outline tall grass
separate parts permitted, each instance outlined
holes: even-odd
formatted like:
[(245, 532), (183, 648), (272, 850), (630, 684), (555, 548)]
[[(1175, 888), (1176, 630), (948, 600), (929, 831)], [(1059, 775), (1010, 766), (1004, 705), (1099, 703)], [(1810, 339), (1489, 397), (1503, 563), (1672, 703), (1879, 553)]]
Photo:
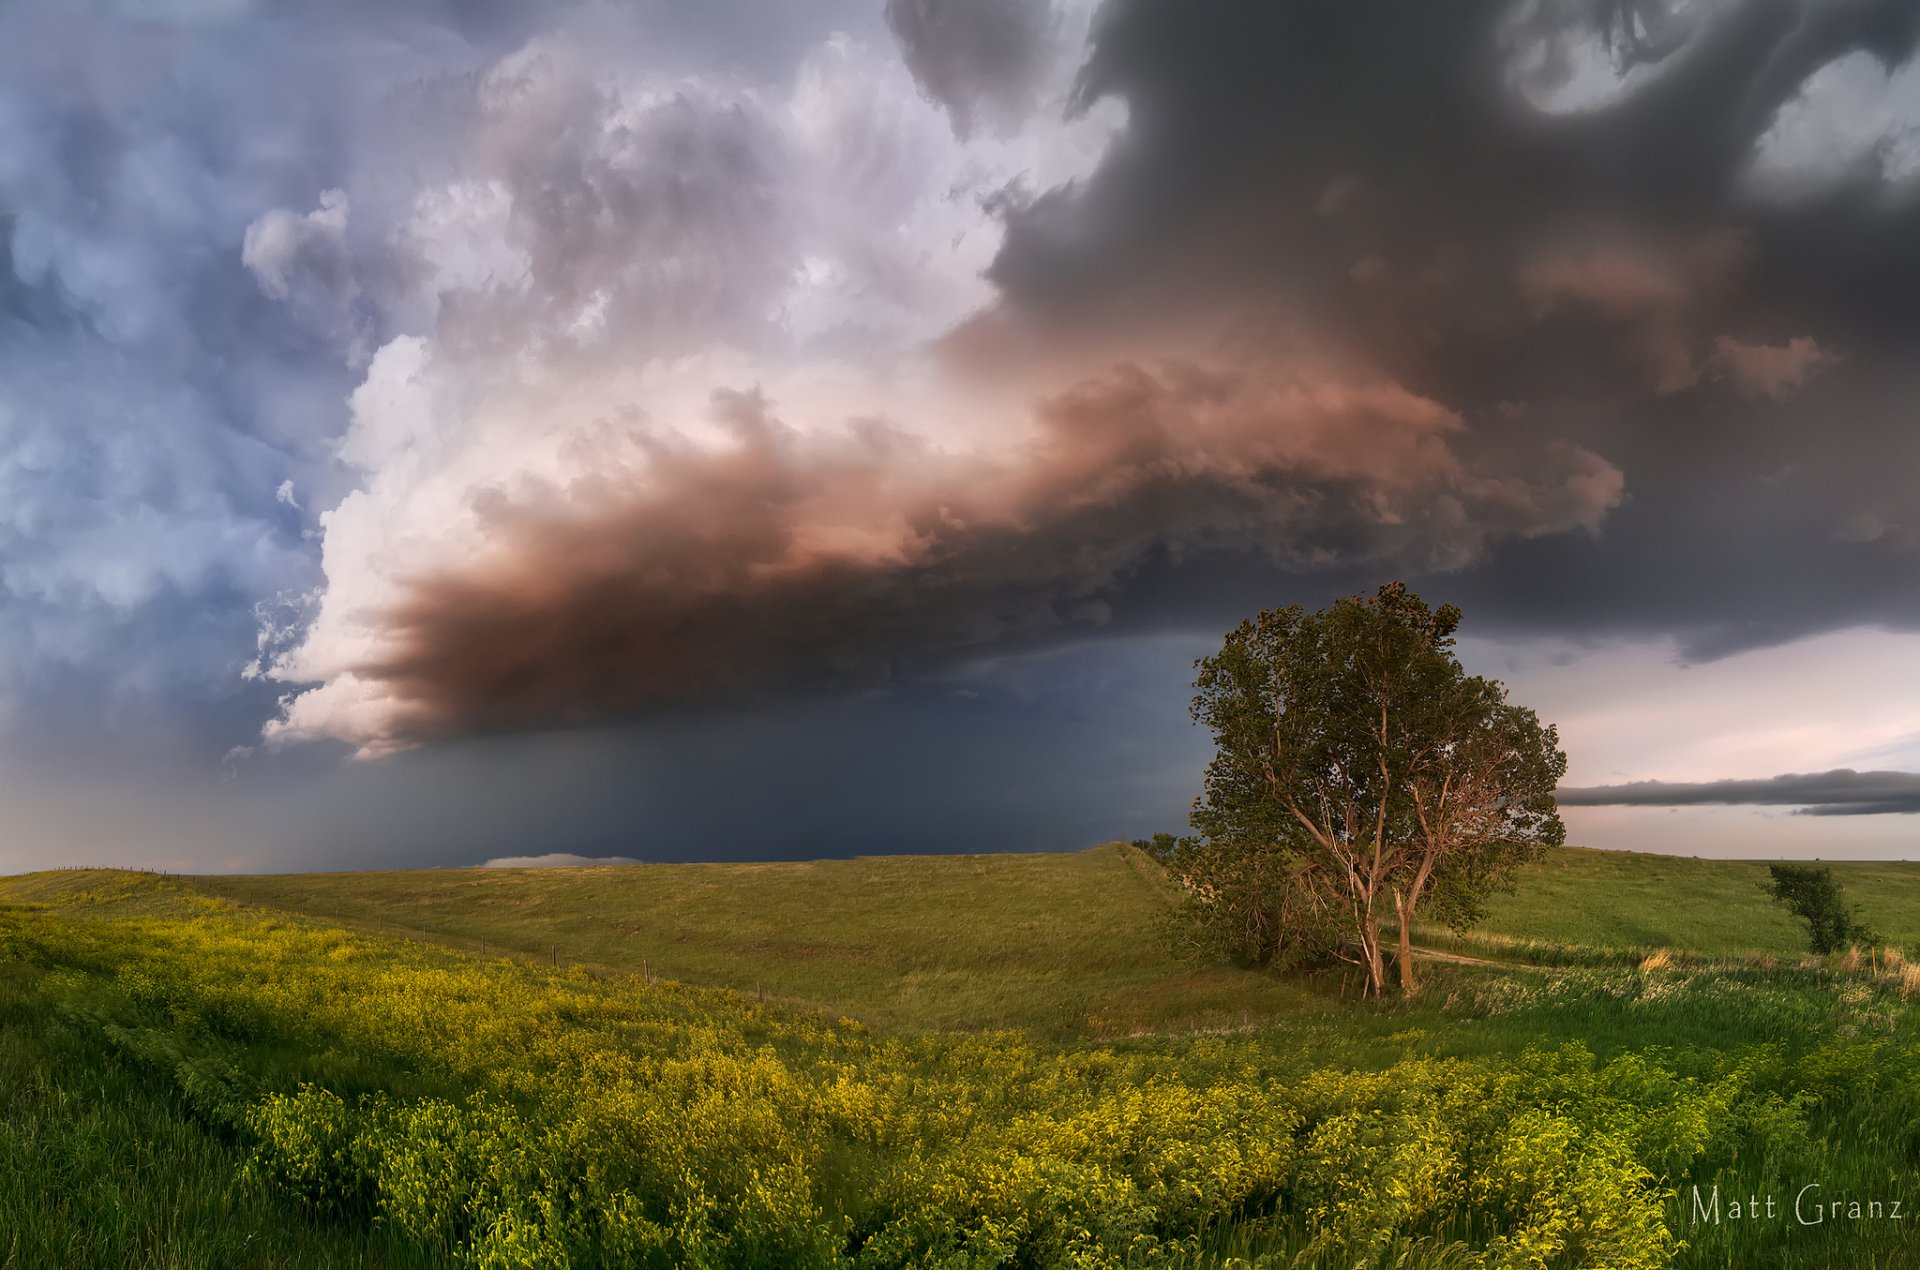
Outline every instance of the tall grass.
[(94, 877), (35, 892), (43, 908), (0, 911), (0, 954), (21, 1067), (48, 1089), (8, 1113), (28, 1139), (69, 1145), (20, 1153), (22, 1182), (0, 1194), (0, 1230), (26, 1230), (15, 1265), (1167, 1265), (1556, 1266), (1895, 1265), (1908, 1255), (1903, 1223), (1693, 1224), (1691, 1187), (1889, 1193), (1910, 1184), (1920, 1106), (1920, 1056), (1902, 968), (1573, 966), (1547, 971), (1434, 966), (1427, 995), (1406, 1005), (1347, 1005), (1254, 1019), (1236, 1030), (1086, 1042), (1021, 1031), (893, 1033), (723, 990), (490, 956), (233, 908), (170, 882)]
[(346, 1227), (318, 1223), (297, 1204), (240, 1180), (249, 1151), (234, 1135), (191, 1115), (171, 1073), (154, 1071), (116, 1055), (93, 1021), (61, 1011), (44, 990), (44, 973), (15, 948), (0, 952), (0, 1266), (8, 1270), (97, 1270), (108, 1267), (196, 1270), (233, 1267), (292, 1268), (424, 1267), (438, 1262), (375, 1226)]

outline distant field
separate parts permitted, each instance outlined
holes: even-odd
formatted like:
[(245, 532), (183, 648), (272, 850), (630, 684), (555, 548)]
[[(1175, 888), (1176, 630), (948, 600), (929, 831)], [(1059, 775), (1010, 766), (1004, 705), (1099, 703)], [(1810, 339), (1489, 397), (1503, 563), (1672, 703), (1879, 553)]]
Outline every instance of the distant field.
[[(540, 957), (654, 974), (690, 983), (764, 992), (775, 1001), (848, 1013), (877, 1026), (937, 1029), (1023, 1027), (1066, 1036), (1229, 1024), (1282, 1011), (1318, 1008), (1319, 999), (1272, 977), (1225, 967), (1186, 967), (1167, 954), (1153, 925), (1168, 892), (1154, 865), (1134, 849), (1111, 844), (1075, 854), (894, 857), (770, 864), (685, 864), (530, 870), (473, 869), (196, 878), (202, 892), (258, 906)], [(1805, 938), (1789, 915), (1765, 897), (1766, 864), (1565, 848), (1527, 872), (1516, 894), (1499, 898), (1477, 933), (1603, 950), (1670, 948), (1707, 956), (1803, 953)], [(1920, 949), (1920, 864), (1834, 864), (1833, 868), (1873, 925), (1893, 944)], [(1438, 930), (1426, 942), (1448, 943)]]
[[(1714, 860), (1640, 853), (1562, 848), (1525, 874), (1515, 894), (1497, 898), (1479, 932), (1523, 939), (1607, 949), (1650, 949), (1663, 947), (1710, 956), (1806, 953), (1805, 928), (1766, 896), (1767, 862)], [(1867, 922), (1891, 945), (1920, 950), (1920, 863), (1839, 862), (1830, 864), (1849, 901), (1860, 904)]]
[(1019, 1027), (1060, 1035), (1235, 1024), (1272, 1013), (1318, 1008), (1318, 998), (1274, 977), (1222, 967), (1191, 967), (1171, 958), (1154, 927), (1165, 885), (1152, 864), (1132, 849), (1112, 845), (1074, 854), (894, 857), (774, 864), (687, 864), (516, 870), (482, 869), (196, 878), (191, 882), (205, 893), (273, 909), (422, 935), (477, 950), (479, 946), (611, 968), (753, 993), (763, 988), (769, 1000), (845, 1013), (877, 1026), (933, 1029)]

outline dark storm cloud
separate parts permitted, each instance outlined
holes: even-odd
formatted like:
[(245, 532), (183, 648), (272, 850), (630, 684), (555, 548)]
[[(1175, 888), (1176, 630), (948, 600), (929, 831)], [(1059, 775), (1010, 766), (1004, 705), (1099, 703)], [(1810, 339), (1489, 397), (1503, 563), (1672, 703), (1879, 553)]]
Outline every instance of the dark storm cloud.
[[(1440, 565), (1477, 556), (1493, 536), (1547, 533), (1596, 523), (1618, 497), (1617, 474), (1579, 449), (1509, 455), (1509, 470), (1464, 462), (1455, 449), (1463, 424), (1446, 411), (1392, 387), (1310, 385), (1176, 365), (1153, 371), (1131, 366), (1042, 403), (1042, 435), (1003, 467), (945, 456), (916, 437), (870, 422), (833, 439), (793, 432), (758, 394), (721, 394), (714, 406), (733, 443), (721, 451), (656, 439), (642, 481), (608, 463), (598, 477), (538, 496), (501, 496), (487, 512), (489, 555), (410, 585), (406, 606), (383, 617), (400, 651), (358, 670), (392, 702), (385, 732), (358, 740), (377, 749), (427, 738), (605, 716), (667, 706), (866, 686), (993, 647), (1105, 621), (1108, 597), (1149, 554), (1254, 547), (1292, 568), (1386, 562)], [(848, 537), (869, 545), (853, 556), (832, 544)]]
[[(1420, 583), (1467, 597), (1470, 613), (1513, 633), (1677, 635), (1690, 656), (1708, 657), (1856, 623), (1920, 627), (1920, 450), (1909, 407), (1920, 386), (1909, 352), (1920, 325), (1920, 193), (1896, 163), (1911, 134), (1870, 146), (1838, 177), (1810, 170), (1793, 122), (1819, 105), (1807, 87), (1848, 57), (1911, 79), (1920, 9), (1909, 3), (1733, 0), (1717, 4), (1458, 3), (1185, 5), (1164, 0), (1115, 0), (1103, 13), (1083, 95), (1125, 100), (1129, 132), (1093, 179), (1043, 196), (1015, 214), (993, 273), (1004, 303), (951, 340), (954, 357), (1004, 373), (1049, 348), (1121, 345), (1173, 326), (1281, 344), (1302, 334), (1367, 350), (1386, 376), (1471, 417), (1501, 413), (1517, 435), (1575, 440), (1624, 469), (1628, 498), (1599, 534), (1495, 542), (1484, 564)], [(1268, 594), (1303, 583), (1249, 558), (1239, 589)], [(1862, 120), (1920, 109), (1889, 86), (1889, 103), (1862, 102)]]
[(1645, 781), (1609, 786), (1563, 789), (1555, 795), (1560, 803), (1572, 806), (1686, 806), (1710, 804), (1747, 805), (1789, 805), (1802, 808), (1806, 815), (1920, 814), (1920, 773), (1839, 769), (1823, 773), (1786, 774), (1764, 779), (1730, 780), (1696, 783)]

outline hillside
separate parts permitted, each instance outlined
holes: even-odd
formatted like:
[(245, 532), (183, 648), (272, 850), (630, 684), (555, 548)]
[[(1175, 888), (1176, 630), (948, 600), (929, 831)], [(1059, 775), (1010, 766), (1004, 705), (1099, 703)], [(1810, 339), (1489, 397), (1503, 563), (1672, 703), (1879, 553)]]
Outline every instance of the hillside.
[[(655, 975), (853, 1015), (875, 1025), (921, 1028), (1027, 1027), (1064, 1035), (1226, 1024), (1287, 1009), (1317, 1008), (1320, 999), (1262, 974), (1182, 965), (1166, 953), (1153, 927), (1167, 892), (1155, 866), (1133, 848), (1112, 844), (1075, 854), (883, 857), (773, 864), (685, 864), (530, 870), (473, 869), (191, 878), (200, 891), (247, 904), (452, 943)], [(1805, 947), (1794, 921), (1764, 895), (1765, 864), (1564, 848), (1527, 873), (1515, 895), (1499, 898), (1478, 934), (1608, 950), (1667, 948), (1709, 956), (1799, 954)], [(1920, 864), (1842, 864), (1833, 867), (1869, 919), (1893, 943), (1920, 947)]]
[[(1132, 850), (1113, 846), (1073, 856), (863, 860), (783, 866), (678, 866), (509, 874), (479, 871), (210, 880), (77, 870), (0, 881), (0, 1159), (0, 1270), (54, 1265), (487, 1267), (1061, 1265), (1187, 1270), (1220, 1264), (1613, 1267), (1635, 1270), (1915, 1265), (1904, 1227), (1893, 1221), (1699, 1225), (1692, 1190), (1796, 1197), (1809, 1182), (1869, 1200), (1909, 1171), (1920, 1096), (1920, 972), (1886, 962), (1434, 964), (1415, 1000), (1342, 1001), (1339, 979), (1188, 970), (1165, 957), (1149, 926), (1165, 886)], [(1557, 855), (1542, 870), (1601, 938), (1616, 939), (1609, 914), (1644, 862)], [(1756, 922), (1766, 911), (1729, 884), (1744, 870), (1685, 862), (1656, 881), (1675, 923), (1719, 892)], [(766, 1000), (700, 984), (780, 974)], [(614, 957), (645, 962), (657, 977), (604, 973)], [(1876, 892), (1883, 923), (1906, 870)], [(1533, 904), (1556, 902), (1536, 877)]]
[(1073, 854), (883, 857), (773, 864), (685, 864), (525, 870), (474, 869), (196, 878), (191, 883), (209, 894), (267, 908), (454, 943), (602, 967), (767, 995), (773, 1001), (849, 1014), (878, 1026), (944, 1029), (1024, 1027), (1061, 1035), (1235, 1024), (1244, 1018), (1313, 1007), (1317, 998), (1267, 976), (1221, 967), (1187, 967), (1167, 954), (1153, 924), (1165, 901), (1155, 866), (1131, 848), (1111, 845)]
[[(1562, 847), (1526, 873), (1514, 894), (1496, 898), (1479, 933), (1604, 949), (1671, 949), (1707, 956), (1794, 955), (1806, 952), (1804, 928), (1766, 895), (1767, 863)], [(1830, 864), (1849, 901), (1860, 904), (1868, 923), (1891, 944), (1912, 950), (1920, 946), (1920, 862), (1835, 862)]]

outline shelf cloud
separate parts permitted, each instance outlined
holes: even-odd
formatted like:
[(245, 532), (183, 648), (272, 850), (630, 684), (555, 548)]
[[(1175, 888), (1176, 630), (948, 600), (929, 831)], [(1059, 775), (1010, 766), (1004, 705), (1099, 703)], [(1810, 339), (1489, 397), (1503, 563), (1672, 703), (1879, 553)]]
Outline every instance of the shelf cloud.
[(1920, 772), (1834, 770), (1822, 773), (1785, 774), (1763, 779), (1735, 779), (1692, 783), (1651, 780), (1608, 786), (1560, 789), (1557, 801), (1570, 806), (1693, 806), (1711, 804), (1796, 806), (1807, 815), (1834, 816), (1920, 813)]
[[(1219, 631), (1258, 608), (1367, 591), (1390, 577), (1465, 609), (1472, 635), (1521, 645), (1658, 647), (1693, 665), (1859, 629), (1920, 638), (1920, 389), (1919, 10), (1907, 0), (1385, 0), (871, 0), (331, 5), (22, 3), (0, 7), (0, 738), (45, 766), (281, 773), (567, 733), (908, 696), (978, 662)], [(1874, 750), (1833, 746), (1778, 762), (1811, 768)], [(1872, 790), (1810, 811), (1898, 802)]]
[[(894, 5), (888, 19), (907, 57), (836, 34), (804, 56), (784, 97), (704, 74), (674, 76), (604, 53), (620, 32), (557, 30), (434, 95), (443, 114), (439, 179), (412, 189), (396, 222), (371, 232), (389, 268), (357, 267), (338, 255), (359, 211), (346, 193), (326, 191), (316, 212), (271, 211), (250, 227), (248, 260), (268, 295), (317, 294), (376, 294), (423, 316), (423, 333), (395, 335), (370, 355), (339, 450), (360, 483), (323, 521), (324, 584), (296, 641), (276, 618), (259, 673), (294, 688), (268, 740), (343, 739), (368, 756), (439, 738), (867, 686), (1065, 629), (1101, 626), (1131, 572), (1152, 556), (1242, 552), (1285, 571), (1462, 569), (1503, 539), (1596, 528), (1623, 497), (1620, 469), (1576, 439), (1511, 435), (1495, 447), (1463, 411), (1407, 387), (1358, 344), (1191, 342), (1169, 329), (1094, 360), (1048, 356), (1005, 376), (942, 359), (941, 338), (997, 304), (981, 275), (1042, 175), (1063, 190), (1129, 135), (1123, 116), (1067, 91), (1085, 52), (1057, 46), (1069, 15), (1041, 13), (1019, 49), (997, 49), (956, 7)], [(970, 82), (1004, 102), (1010, 57), (1027, 106), (974, 129)]]

